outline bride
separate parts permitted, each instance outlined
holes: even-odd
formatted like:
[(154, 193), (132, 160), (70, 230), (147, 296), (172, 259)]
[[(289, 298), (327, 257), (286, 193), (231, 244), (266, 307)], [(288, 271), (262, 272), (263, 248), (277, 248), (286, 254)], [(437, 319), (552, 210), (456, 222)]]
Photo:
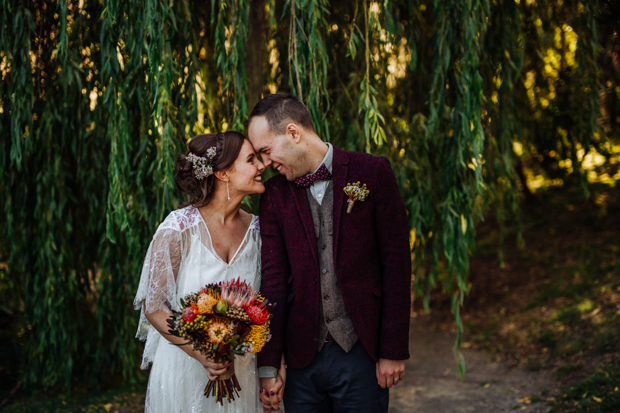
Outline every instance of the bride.
[[(146, 341), (141, 368), (146, 369), (152, 363), (145, 403), (145, 412), (153, 413), (218, 412), (237, 413), (264, 412), (259, 399), (259, 383), (255, 355), (251, 354), (235, 358), (234, 368), (241, 387), (240, 396), (230, 404), (217, 405), (214, 398), (205, 398), (202, 393), (209, 379), (215, 379), (231, 367), (228, 363), (220, 364), (208, 359), (189, 345), (176, 346), (185, 343), (183, 339), (168, 334), (169, 327), (166, 322), (172, 310), (179, 311), (181, 297), (196, 292), (207, 284), (240, 278), (256, 290), (260, 288), (261, 260), (261, 244), (258, 218), (239, 209), (245, 195), (265, 192), (260, 176), (265, 167), (258, 158), (251, 144), (238, 131), (216, 134), (205, 134), (194, 137), (189, 143), (189, 153), (177, 156), (176, 186), (190, 196), (190, 204), (170, 213), (157, 229), (147, 252), (134, 305), (141, 313), (137, 337)], [(272, 389), (280, 398), (286, 372), (281, 368), (277, 385)]]

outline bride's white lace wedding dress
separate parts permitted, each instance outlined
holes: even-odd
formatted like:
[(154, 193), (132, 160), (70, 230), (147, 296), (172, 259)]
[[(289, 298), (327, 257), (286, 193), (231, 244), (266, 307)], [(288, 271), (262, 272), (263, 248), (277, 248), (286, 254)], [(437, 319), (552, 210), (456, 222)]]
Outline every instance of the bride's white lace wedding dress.
[(137, 337), (146, 341), (141, 368), (146, 369), (152, 363), (145, 404), (145, 412), (177, 413), (196, 412), (211, 412), (244, 413), (264, 412), (259, 400), (259, 384), (255, 355), (249, 354), (235, 359), (235, 371), (241, 387), (240, 397), (230, 404), (225, 401), (223, 406), (216, 404), (213, 397), (207, 399), (202, 394), (208, 381), (207, 372), (199, 362), (161, 336), (157, 330), (148, 323), (144, 312), (168, 311), (168, 305), (176, 311), (180, 311), (180, 299), (190, 293), (196, 292), (207, 284), (240, 278), (250, 284), (253, 289), (259, 289), (261, 269), (259, 221), (255, 215), (237, 251), (228, 264), (221, 259), (214, 249), (208, 229), (198, 210), (193, 205), (172, 212), (158, 228), (149, 247), (142, 270), (139, 288), (134, 303), (135, 309), (142, 309)]

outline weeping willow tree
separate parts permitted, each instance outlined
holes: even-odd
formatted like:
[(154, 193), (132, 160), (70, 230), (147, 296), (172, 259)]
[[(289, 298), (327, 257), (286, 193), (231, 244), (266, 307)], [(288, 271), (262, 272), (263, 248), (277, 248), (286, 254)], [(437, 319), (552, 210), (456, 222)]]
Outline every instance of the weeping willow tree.
[(263, 0), (230, 0), (159, 2), (90, 0), (47, 2), (3, 0), (0, 12), (0, 156), (1, 253), (0, 291), (4, 305), (18, 315), (23, 377), (33, 386), (67, 386), (87, 378), (95, 384), (136, 379), (141, 343), (133, 339), (138, 320), (131, 304), (150, 237), (167, 213), (183, 202), (173, 184), (174, 157), (195, 133), (243, 128), (243, 122), (260, 96), (280, 90), (290, 92), (306, 102), (321, 137), (343, 148), (387, 156), (392, 162), (409, 213), (415, 291), (428, 305), (432, 291), (439, 286), (451, 296), (458, 332), (457, 349), (462, 330), (459, 312), (468, 288), (469, 255), (474, 243), (476, 223), (493, 214), (501, 225), (518, 221), (519, 200), (529, 194), (523, 163), (552, 179), (590, 191), (582, 163), (594, 151), (611, 160), (613, 142), (617, 142), (620, 82), (618, 6), (611, 0), (395, 0), (391, 1)]

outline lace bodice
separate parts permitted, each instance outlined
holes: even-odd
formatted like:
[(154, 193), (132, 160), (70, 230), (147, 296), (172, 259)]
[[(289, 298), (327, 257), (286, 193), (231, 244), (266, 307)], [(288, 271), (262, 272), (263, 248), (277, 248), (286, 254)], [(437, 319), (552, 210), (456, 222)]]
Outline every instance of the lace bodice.
[(136, 337), (146, 341), (141, 368), (145, 369), (152, 362), (161, 335), (148, 323), (145, 314), (158, 311), (180, 310), (180, 299), (189, 293), (196, 292), (207, 284), (238, 278), (247, 281), (255, 290), (260, 288), (260, 238), (258, 217), (253, 216), (252, 221), (237, 251), (229, 263), (224, 262), (218, 255), (213, 246), (211, 235), (198, 209), (193, 206), (189, 206), (170, 213), (158, 228), (154, 235), (145, 258), (138, 290), (134, 302), (135, 310), (141, 310), (139, 326)]

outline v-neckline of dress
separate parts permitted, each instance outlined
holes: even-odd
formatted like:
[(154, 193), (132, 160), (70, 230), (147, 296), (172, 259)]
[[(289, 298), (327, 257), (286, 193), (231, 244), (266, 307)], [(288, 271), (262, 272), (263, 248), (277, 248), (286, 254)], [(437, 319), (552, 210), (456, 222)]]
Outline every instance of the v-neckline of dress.
[(244, 246), (249, 233), (257, 216), (250, 214), (252, 218), (250, 223), (241, 242), (238, 247), (235, 253), (228, 263), (220, 257), (215, 248), (213, 243), (213, 239), (207, 224), (203, 217), (198, 208), (194, 207), (196, 212), (199, 216), (206, 229), (207, 235), (209, 239), (211, 246), (211, 253), (221, 262), (228, 267), (230, 267), (237, 257)]

